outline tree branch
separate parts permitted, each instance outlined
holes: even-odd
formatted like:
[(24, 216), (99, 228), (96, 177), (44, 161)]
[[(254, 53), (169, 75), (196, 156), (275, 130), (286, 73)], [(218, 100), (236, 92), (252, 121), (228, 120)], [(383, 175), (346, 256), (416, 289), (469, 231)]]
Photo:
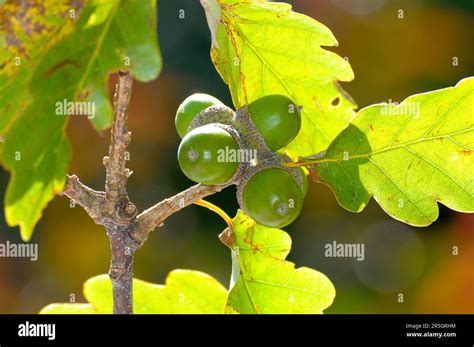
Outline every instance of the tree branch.
[(131, 237), (140, 244), (143, 244), (146, 240), (150, 232), (156, 228), (162, 226), (165, 220), (174, 213), (192, 204), (198, 200), (220, 191), (230, 185), (206, 185), (198, 184), (188, 188), (188, 189), (160, 202), (146, 210), (139, 215), (137, 217), (134, 227), (131, 231)]
[(221, 185), (196, 185), (170, 198), (164, 200), (145, 211), (137, 217), (137, 211), (135, 205), (130, 202), (126, 188), (127, 179), (131, 176), (131, 171), (126, 168), (126, 150), (131, 140), (131, 135), (127, 127), (127, 109), (130, 100), (133, 76), (128, 71), (120, 71), (118, 82), (114, 96), (114, 117), (108, 156), (104, 157), (104, 163), (106, 170), (105, 192), (96, 191), (81, 183), (76, 175), (68, 176), (64, 194), (84, 208), (89, 215), (97, 223), (105, 226), (110, 243), (111, 251), (111, 261), (109, 273), (113, 290), (113, 312), (117, 314), (128, 314), (133, 313), (133, 260), (134, 252), (143, 245), (151, 231), (162, 225), (167, 218), (176, 212), (201, 199), (221, 190), (231, 184)]
[(126, 149), (131, 140), (131, 132), (128, 131), (126, 114), (131, 95), (133, 78), (129, 72), (125, 71), (119, 71), (119, 78), (114, 97), (114, 120), (111, 132), (111, 138), (109, 150), (109, 156), (104, 158), (104, 164), (106, 168), (106, 181), (105, 188), (107, 200), (113, 204), (125, 199), (128, 203), (128, 196), (126, 190), (126, 186), (127, 178), (131, 175), (131, 171), (125, 168), (126, 162), (125, 157), (126, 153)]
[(129, 231), (132, 225), (125, 226), (115, 223), (105, 224), (109, 239), (111, 251), (111, 262), (109, 272), (109, 276), (112, 282), (113, 296), (113, 312), (116, 314), (133, 314), (133, 260), (134, 252), (137, 248), (136, 242), (131, 239)]
[(99, 224), (103, 224), (102, 222), (103, 214), (102, 216), (103, 207), (105, 203), (105, 193), (96, 191), (88, 187), (81, 182), (76, 175), (69, 176), (68, 174), (67, 178), (67, 182), (63, 193), (71, 199), (75, 203), (83, 207), (90, 217)]
[(127, 123), (127, 111), (131, 95), (133, 78), (129, 71), (119, 71), (118, 82), (114, 96), (114, 119), (111, 131), (111, 137), (108, 157), (104, 157), (103, 161), (106, 169), (106, 177), (105, 190), (106, 202), (104, 207), (109, 218), (104, 224), (108, 234), (111, 250), (111, 262), (109, 272), (109, 276), (112, 282), (113, 294), (114, 313), (123, 314), (133, 314), (133, 256), (136, 246), (129, 234), (136, 215), (136, 207), (129, 200), (126, 188), (127, 179), (131, 175), (131, 171), (126, 168), (126, 150), (131, 140), (131, 134), (128, 130)]

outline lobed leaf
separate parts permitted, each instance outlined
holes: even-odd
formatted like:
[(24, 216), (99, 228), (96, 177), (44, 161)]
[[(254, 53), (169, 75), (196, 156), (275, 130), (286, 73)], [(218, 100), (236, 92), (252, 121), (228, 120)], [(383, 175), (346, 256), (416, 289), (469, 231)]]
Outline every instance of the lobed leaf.
[[(165, 285), (158, 285), (136, 279), (133, 280), (133, 297), (134, 313), (143, 314), (210, 314), (223, 313), (227, 295), (227, 290), (214, 278), (202, 272), (187, 270), (174, 270), (167, 276)], [(112, 313), (113, 304), (112, 293), (112, 285), (108, 275), (100, 275), (87, 280), (84, 285), (84, 294), (89, 304), (73, 304), (67, 303), (51, 304), (43, 308), (39, 313), (46, 314), (69, 314), (88, 313), (107, 314)]]
[(335, 296), (335, 288), (329, 279), (323, 274), (310, 268), (302, 267), (295, 269), (295, 265), (285, 259), (291, 248), (291, 237), (284, 231), (259, 225), (239, 210), (233, 221), (234, 241), (234, 247), (232, 253), (232, 277), (231, 286), (227, 302), (227, 312), (250, 313), (322, 313), (324, 309), (330, 306)]
[[(349, 63), (336, 54), (325, 49), (320, 46), (337, 46), (337, 41), (329, 29), (314, 19), (292, 11), (290, 5), (285, 3), (248, 2), (224, 1), (220, 0), (220, 22), (217, 28), (217, 44), (212, 47), (211, 56), (216, 68), (229, 87), (235, 107), (240, 107), (266, 95), (273, 94), (281, 94), (289, 96), (294, 102), (302, 107), (302, 128), (298, 136), (287, 148), (289, 154), (303, 156), (324, 150), (341, 130), (345, 128), (354, 115), (355, 104), (339, 85), (338, 81), (351, 81), (354, 77)], [(211, 31), (215, 31), (214, 24), (210, 23)]]
[(58, 103), (76, 101), (93, 102), (95, 107), (95, 117), (90, 116), (92, 124), (99, 130), (109, 127), (112, 116), (112, 110), (108, 96), (107, 79), (109, 74), (122, 68), (132, 70), (136, 79), (146, 81), (156, 78), (161, 68), (161, 61), (156, 34), (156, 1), (124, 0), (105, 1), (97, 0), (88, 2), (76, 1), (73, 8), (69, 1), (48, 2), (31, 0), (24, 3), (7, 4), (0, 10), (0, 16), (9, 19), (1, 30), (0, 44), (7, 47), (0, 54), (0, 138), (4, 138), (0, 160), (5, 169), (12, 173), (5, 197), (5, 211), (7, 223), (11, 226), (19, 225), (23, 240), (29, 240), (46, 204), (62, 190), (70, 157), (70, 146), (64, 132), (69, 116), (57, 114)]
[(438, 218), (437, 201), (454, 210), (462, 212), (474, 212), (474, 78), (470, 77), (462, 80), (454, 87), (411, 96), (398, 105), (383, 104), (373, 105), (360, 110), (353, 122), (337, 137), (329, 147), (326, 154), (316, 168), (322, 180), (332, 188), (340, 204), (350, 211), (359, 212), (364, 208), (372, 196), (389, 215), (403, 222), (417, 226), (427, 226)]

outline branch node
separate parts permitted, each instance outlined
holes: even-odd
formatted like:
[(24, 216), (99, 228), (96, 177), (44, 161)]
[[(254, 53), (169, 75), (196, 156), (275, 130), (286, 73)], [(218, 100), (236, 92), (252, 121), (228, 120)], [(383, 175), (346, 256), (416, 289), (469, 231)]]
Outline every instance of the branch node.
[(65, 187), (63, 191), (63, 194), (70, 198), (73, 201), (84, 208), (84, 209), (95, 222), (99, 224), (103, 224), (102, 220), (105, 201), (105, 193), (103, 192), (96, 191), (83, 184), (76, 175), (67, 176), (67, 182)]
[(128, 217), (128, 218), (132, 218), (136, 216), (137, 210), (136, 206), (132, 203), (128, 203), (128, 204), (125, 208), (125, 212)]
[(128, 146), (129, 145), (131, 141), (132, 134), (129, 130), (128, 132), (123, 133), (122, 138), (123, 136), (123, 141), (125, 146)]

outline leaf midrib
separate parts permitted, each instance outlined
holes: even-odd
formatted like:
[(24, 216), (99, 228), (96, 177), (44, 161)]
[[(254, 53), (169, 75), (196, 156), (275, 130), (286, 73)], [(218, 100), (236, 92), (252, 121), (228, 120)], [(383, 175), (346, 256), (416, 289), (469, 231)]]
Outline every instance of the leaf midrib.
[[(416, 144), (426, 142), (433, 141), (446, 138), (453, 140), (451, 137), (469, 132), (474, 131), (474, 128), (470, 128), (456, 132), (427, 138), (422, 138), (391, 147), (386, 147), (376, 151), (353, 155), (349, 155), (349, 157), (346, 161), (343, 157), (333, 158), (324, 158), (312, 161), (311, 164), (319, 164), (344, 161), (345, 162), (356, 159), (363, 159), (383, 153), (400, 149), (405, 149), (410, 146)], [(460, 145), (458, 143), (453, 141), (456, 145)]]
[[(318, 296), (327, 298), (331, 298), (331, 296), (322, 294), (320, 289), (319, 291), (306, 289), (305, 288), (293, 286), (291, 285), (265, 281), (253, 279), (247, 278), (249, 279), (245, 279), (246, 281), (251, 282), (258, 284), (270, 286), (280, 288), (289, 289), (300, 292), (310, 295), (318, 295)], [(297, 271), (296, 269), (293, 271)]]
[[(259, 53), (255, 47), (241, 29), (237, 22), (232, 19), (226, 12), (227, 11), (222, 11), (223, 17), (226, 19), (227, 23), (231, 24), (238, 32), (240, 36), (245, 43), (252, 51), (259, 60), (261, 61), (262, 65), (267, 67), (268, 69), (277, 79), (290, 96), (293, 101), (298, 104), (297, 100), (293, 93), (281, 76), (276, 73), (273, 68)], [(327, 134), (321, 130), (312, 117), (307, 116), (307, 118), (324, 138), (328, 143), (332, 139), (329, 139)], [(262, 85), (262, 91), (263, 89), (263, 83)], [(245, 101), (248, 103), (248, 100)]]
[(111, 11), (109, 16), (98, 39), (94, 50), (88, 62), (85, 70), (82, 76), (77, 85), (75, 93), (75, 100), (82, 89), (85, 81), (89, 74), (94, 62), (103, 46), (104, 41), (107, 34), (109, 32), (110, 26), (120, 6), (122, 1), (117, 1), (113, 10)]

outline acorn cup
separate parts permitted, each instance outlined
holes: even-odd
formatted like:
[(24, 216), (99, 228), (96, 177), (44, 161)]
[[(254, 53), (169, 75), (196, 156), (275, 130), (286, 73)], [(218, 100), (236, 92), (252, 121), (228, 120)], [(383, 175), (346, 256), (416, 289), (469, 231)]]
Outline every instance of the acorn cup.
[(292, 161), (285, 155), (277, 154), (272, 159), (250, 168), (244, 172), (238, 184), (237, 193), (237, 200), (241, 209), (248, 215), (260, 224), (269, 227), (281, 228), (290, 224), (297, 218), (301, 211), (305, 194), (305, 176), (303, 172), (300, 168), (291, 168), (283, 166), (282, 163)]

